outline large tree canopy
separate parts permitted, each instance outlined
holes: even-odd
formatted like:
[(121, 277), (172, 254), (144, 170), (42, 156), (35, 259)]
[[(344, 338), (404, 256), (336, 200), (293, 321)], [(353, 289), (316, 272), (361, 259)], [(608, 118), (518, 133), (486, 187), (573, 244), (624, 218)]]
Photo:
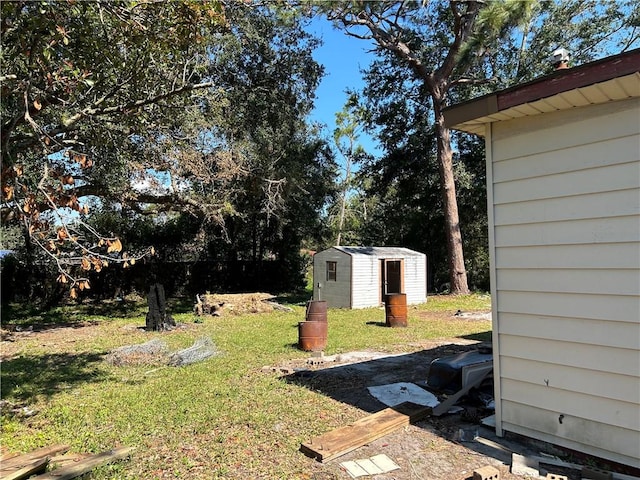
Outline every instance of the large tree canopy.
[(295, 210), (309, 215), (307, 227), (312, 229), (332, 178), (333, 164), (320, 142), (306, 131), (305, 122), (322, 69), (310, 56), (316, 42), (304, 32), (292, 12), (237, 2), (208, 1), (146, 2), (2, 1), (2, 109), (2, 225), (21, 224), (31, 244), (40, 246), (58, 265), (62, 281), (88, 288), (86, 280), (68, 271), (69, 263), (80, 264), (84, 270), (99, 269), (112, 260), (131, 262), (135, 255), (123, 256), (118, 235), (92, 228), (91, 207), (117, 211), (125, 216), (154, 214), (157, 222), (176, 211), (188, 215), (205, 230), (214, 230), (228, 242), (236, 229), (254, 229), (254, 240), (270, 227), (272, 238), (282, 241), (284, 228), (293, 222)]
[[(371, 191), (386, 198), (388, 213), (404, 205), (406, 217), (402, 224), (379, 224), (380, 229), (398, 226), (386, 240), (397, 243), (399, 236), (406, 242), (410, 231), (414, 242), (419, 242), (419, 228), (407, 220), (422, 218), (423, 237), (435, 238), (430, 232), (435, 227), (446, 244), (451, 293), (468, 292), (467, 270), (477, 262), (466, 262), (463, 247), (464, 214), (459, 207), (459, 197), (468, 197), (468, 185), (480, 185), (470, 173), (477, 169), (465, 165), (465, 141), (457, 142), (444, 123), (443, 108), (479, 94), (548, 73), (552, 69), (549, 58), (554, 49), (564, 47), (572, 51), (573, 62), (581, 62), (633, 47), (638, 42), (639, 8), (634, 2), (586, 1), (567, 0), (552, 2), (498, 0), (489, 2), (469, 0), (355, 1), (317, 2), (316, 7), (347, 35), (373, 42), (377, 60), (368, 71), (363, 103), (370, 111), (369, 124), (378, 134), (386, 153), (382, 159), (367, 166)], [(432, 196), (434, 178), (438, 179), (441, 199)], [(434, 225), (434, 215), (425, 213), (434, 209), (441, 213)], [(477, 147), (466, 151), (477, 160)], [(458, 191), (461, 184), (466, 191), (461, 196)], [(414, 207), (429, 209), (419, 213)], [(474, 225), (469, 234), (479, 231)]]

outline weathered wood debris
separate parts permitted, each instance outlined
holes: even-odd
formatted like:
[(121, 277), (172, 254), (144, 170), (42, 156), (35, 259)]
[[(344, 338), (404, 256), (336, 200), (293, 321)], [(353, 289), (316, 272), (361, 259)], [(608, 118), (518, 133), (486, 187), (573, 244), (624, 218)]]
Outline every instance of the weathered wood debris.
[(274, 310), (291, 311), (293, 310), (289, 307), (281, 305), (274, 301), (276, 297), (267, 293), (224, 294), (212, 294), (208, 292), (204, 294), (197, 295), (193, 310), (196, 315), (201, 316), (205, 315), (220, 316), (228, 314), (234, 314), (238, 315), (250, 313), (261, 313), (270, 312)]
[[(0, 458), (0, 480), (19, 480), (29, 478), (33, 480), (67, 480), (78, 477), (101, 465), (128, 458), (134, 450), (132, 447), (122, 447), (96, 454), (86, 454), (54, 456), (68, 451), (70, 446), (61, 444), (40, 449), (24, 454), (3, 454)], [(54, 467), (45, 473), (47, 467)]]

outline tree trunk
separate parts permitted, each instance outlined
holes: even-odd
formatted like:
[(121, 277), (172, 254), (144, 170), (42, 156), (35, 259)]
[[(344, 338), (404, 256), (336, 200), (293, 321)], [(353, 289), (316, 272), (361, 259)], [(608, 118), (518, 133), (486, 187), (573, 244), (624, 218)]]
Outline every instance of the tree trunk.
[(151, 331), (157, 331), (170, 330), (177, 325), (174, 320), (166, 311), (166, 301), (164, 288), (162, 284), (158, 283), (155, 283), (151, 285), (148, 295), (148, 304), (149, 310), (146, 317), (146, 330)]
[(458, 212), (455, 181), (453, 167), (453, 158), (451, 147), (450, 130), (444, 125), (444, 116), (442, 112), (442, 98), (432, 92), (432, 97), (434, 109), (437, 141), (437, 151), (444, 210), (450, 284), (450, 293), (456, 295), (469, 293), (464, 259), (462, 239)]

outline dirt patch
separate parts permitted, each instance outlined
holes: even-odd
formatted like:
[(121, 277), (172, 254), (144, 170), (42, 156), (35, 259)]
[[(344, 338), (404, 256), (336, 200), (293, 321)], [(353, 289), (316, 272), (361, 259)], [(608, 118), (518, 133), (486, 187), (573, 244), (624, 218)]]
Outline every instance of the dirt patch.
[[(483, 401), (483, 392), (492, 394), (492, 385), (489, 381), (457, 404), (462, 408), (458, 413), (446, 414), (440, 417), (430, 417), (413, 425), (407, 426), (324, 464), (317, 463), (312, 479), (345, 479), (350, 477), (339, 464), (346, 461), (365, 459), (384, 453), (402, 468), (398, 470), (368, 477), (377, 480), (406, 480), (429, 479), (459, 480), (472, 477), (474, 469), (489, 465), (498, 469), (503, 480), (526, 478), (509, 472), (512, 452), (527, 456), (534, 456), (542, 454), (563, 455), (567, 453), (545, 443), (510, 434), (500, 438), (496, 436), (493, 428), (483, 425), (482, 420), (494, 413)], [(357, 352), (320, 358), (314, 357), (280, 366), (286, 381), (304, 386), (341, 402), (357, 407), (363, 411), (362, 417), (388, 407), (371, 395), (367, 387), (402, 382), (414, 383), (426, 389), (430, 363), (434, 359), (477, 349), (480, 343), (457, 338), (433, 342), (426, 342), (413, 352), (393, 355), (376, 352)], [(581, 478), (579, 471), (541, 464), (539, 469), (543, 477), (548, 473), (566, 476), (570, 480)], [(438, 398), (442, 401), (447, 397), (437, 392)]]

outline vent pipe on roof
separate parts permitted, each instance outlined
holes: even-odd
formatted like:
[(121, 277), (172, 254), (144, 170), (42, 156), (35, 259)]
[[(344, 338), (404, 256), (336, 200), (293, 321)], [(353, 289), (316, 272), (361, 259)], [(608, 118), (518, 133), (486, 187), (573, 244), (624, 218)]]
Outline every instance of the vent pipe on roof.
[(569, 53), (566, 49), (562, 48), (558, 48), (553, 52), (551, 57), (551, 61), (555, 68), (555, 70), (568, 69)]

